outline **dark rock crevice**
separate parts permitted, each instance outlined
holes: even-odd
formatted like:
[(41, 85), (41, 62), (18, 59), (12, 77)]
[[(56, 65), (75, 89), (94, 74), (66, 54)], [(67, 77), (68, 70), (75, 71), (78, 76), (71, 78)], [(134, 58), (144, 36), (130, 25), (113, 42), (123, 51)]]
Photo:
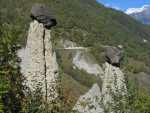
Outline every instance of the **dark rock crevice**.
[(43, 38), (42, 36), (43, 42), (43, 49), (44, 63), (44, 71), (45, 79), (44, 77), (45, 81), (45, 92), (46, 90), (45, 98), (47, 101), (47, 85), (46, 72), (47, 72), (46, 65), (45, 52), (46, 52), (45, 43), (45, 29), (43, 32)]

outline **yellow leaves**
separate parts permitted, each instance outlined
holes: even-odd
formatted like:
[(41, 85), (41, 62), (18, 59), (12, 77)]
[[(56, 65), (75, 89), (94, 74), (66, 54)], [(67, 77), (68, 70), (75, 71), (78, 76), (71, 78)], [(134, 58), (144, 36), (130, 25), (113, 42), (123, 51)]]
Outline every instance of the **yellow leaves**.
[(16, 78), (15, 85), (17, 85), (21, 84), (22, 78), (23, 77), (19, 76)]
[(2, 70), (1, 72), (0, 70), (0, 75), (8, 75), (10, 71), (10, 70), (5, 71), (7, 70)]
[(0, 113), (2, 113), (3, 112), (2, 107), (3, 109), (2, 98), (0, 94), (0, 96)]
[(61, 106), (61, 103), (59, 101), (55, 103), (55, 107), (58, 108), (62, 107)]
[(20, 94), (18, 92), (16, 95), (16, 98), (20, 98)]
[(28, 100), (24, 98), (23, 100), (22, 98), (21, 104), (22, 108), (22, 112), (24, 113), (28, 113), (28, 112), (27, 108), (29, 103), (28, 104)]

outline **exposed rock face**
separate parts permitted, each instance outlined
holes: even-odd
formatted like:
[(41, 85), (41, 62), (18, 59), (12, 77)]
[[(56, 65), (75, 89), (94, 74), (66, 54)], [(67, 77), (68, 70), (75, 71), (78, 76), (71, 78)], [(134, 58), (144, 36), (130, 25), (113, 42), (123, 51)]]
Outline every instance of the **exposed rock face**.
[(22, 48), (17, 51), (17, 56), (21, 59), (23, 59), (25, 50), (25, 48)]
[(74, 110), (76, 110), (82, 113), (104, 113), (104, 111), (101, 106), (101, 94), (98, 84), (94, 84), (90, 90), (84, 95), (80, 96), (80, 97), (77, 102), (73, 109)]
[[(117, 103), (121, 102), (125, 104), (126, 100), (127, 87), (126, 87), (124, 75), (123, 71), (121, 70), (119, 66), (120, 66), (120, 62), (123, 58), (123, 52), (118, 49), (114, 47), (109, 46), (105, 46), (105, 52), (107, 60), (104, 66), (105, 71), (104, 72), (104, 76), (105, 74), (103, 81), (102, 87), (103, 103), (104, 106), (106, 111), (108, 110), (109, 112), (113, 113), (112, 108), (114, 108), (119, 104)], [(120, 100), (116, 102), (115, 103), (116, 98)]]
[(119, 44), (117, 47), (120, 49), (124, 48), (123, 47), (123, 45)]
[(104, 95), (103, 100), (103, 102), (106, 108), (108, 107), (108, 102), (113, 103), (112, 98), (112, 96), (109, 92), (109, 90), (116, 91), (116, 89), (114, 88), (118, 87), (118, 90), (122, 92), (122, 94), (125, 94), (126, 92), (126, 86), (124, 80), (124, 74), (120, 68), (118, 67), (116, 67), (106, 62), (105, 65), (105, 79), (103, 80), (102, 89), (102, 94)]
[(69, 40), (62, 39), (60, 40), (60, 44), (63, 48), (72, 47), (76, 47), (77, 45), (77, 44)]
[(147, 43), (148, 41), (145, 39), (143, 39), (143, 43)]
[(82, 70), (85, 70), (87, 73), (97, 75), (95, 76), (100, 75), (101, 78), (104, 74), (104, 73), (100, 65), (93, 60), (92, 59), (90, 56), (85, 54), (81, 51), (77, 51), (76, 55), (74, 56), (73, 61), (74, 66)]
[[(85, 50), (87, 49), (83, 50), (77, 49), (77, 52), (75, 51), (77, 53), (73, 54), (73, 56), (72, 63), (74, 68), (78, 68), (78, 69), (86, 71), (88, 74), (92, 74), (97, 76), (98, 75), (103, 78), (104, 74), (104, 73), (101, 67), (93, 56), (94, 55), (92, 55)], [(59, 43), (61, 46), (62, 47), (64, 48), (75, 47), (73, 48), (77, 47), (77, 44), (69, 40), (65, 39), (61, 39)]]
[(59, 67), (57, 63), (56, 53), (54, 51), (53, 56), (53, 67), (54, 73), (56, 76), (57, 77), (59, 71)]
[(47, 10), (49, 9), (46, 9), (43, 5), (39, 4), (34, 4), (32, 7), (31, 11), (31, 15), (32, 19), (36, 20), (41, 23), (43, 23), (43, 25), (47, 28), (51, 28), (51, 26), (55, 26), (57, 23), (55, 18), (52, 13)]
[(114, 47), (108, 46), (106, 46), (105, 49), (105, 56), (107, 61), (105, 61), (113, 65), (117, 66), (118, 65), (119, 67), (120, 61), (121, 61), (123, 57), (123, 53), (121, 51)]
[(41, 88), (41, 90), (43, 93), (46, 99), (50, 100), (51, 99), (50, 95), (54, 94), (54, 98), (57, 94), (51, 89), (53, 89), (52, 87), (56, 85), (57, 77), (58, 76), (54, 74), (53, 60), (52, 53), (52, 46), (50, 40), (51, 39), (50, 30), (45, 29), (44, 26), (35, 20), (33, 21), (35, 22), (31, 22), (30, 27), (28, 34), (27, 44), (25, 49), (21, 64), (21, 72), (25, 78), (24, 84), (25, 84), (29, 87), (31, 91), (35, 91), (37, 88), (37, 87)]

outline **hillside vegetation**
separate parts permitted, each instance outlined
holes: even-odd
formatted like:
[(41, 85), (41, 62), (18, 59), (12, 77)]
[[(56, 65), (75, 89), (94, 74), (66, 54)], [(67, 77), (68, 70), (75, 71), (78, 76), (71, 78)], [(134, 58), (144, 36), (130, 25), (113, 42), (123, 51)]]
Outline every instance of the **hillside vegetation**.
[(54, 40), (63, 37), (72, 40), (78, 44), (85, 46), (92, 46), (95, 51), (93, 52), (97, 59), (99, 58), (99, 54), (100, 44), (109, 44), (116, 45), (120, 44), (124, 45), (127, 56), (132, 57), (136, 60), (143, 61), (145, 64), (150, 65), (150, 50), (149, 52), (150, 47), (150, 43), (143, 43), (142, 39), (150, 40), (150, 26), (143, 25), (122, 12), (107, 8), (101, 5), (94, 0), (60, 0), (62, 1), (56, 0), (31, 0), (33, 1), (27, 0), (23, 1), (23, 0), (18, 1), (16, 0), (4, 0), (6, 1), (1, 1), (1, 5), (2, 21), (1, 21), (5, 27), (12, 25), (14, 25), (18, 27), (20, 31), (18, 35), (21, 43), (25, 45), (29, 24), (31, 20), (30, 17), (30, 10), (33, 3), (42, 3), (53, 12), (57, 19), (58, 24), (54, 29), (55, 33)]
[[(0, 74), (4, 76), (1, 76), (0, 77), (0, 92), (4, 91), (2, 86), (6, 85), (5, 91), (9, 91), (11, 86), (9, 85), (13, 75), (14, 76), (19, 78), (19, 76), (13, 67), (16, 63), (15, 54), (18, 48), (18, 45), (22, 45), (25, 46), (29, 25), (32, 20), (30, 18), (30, 10), (33, 3), (41, 3), (51, 10), (56, 17), (57, 21), (57, 26), (52, 29), (52, 38), (54, 48), (58, 47), (58, 43), (60, 38), (68, 39), (76, 43), (81, 46), (91, 47), (91, 52), (99, 63), (101, 65), (104, 61), (102, 54), (103, 50), (101, 45), (107, 45), (109, 44), (115, 46), (119, 45), (123, 45), (124, 54), (125, 54), (124, 66), (126, 69), (128, 71), (135, 75), (141, 72), (145, 72), (150, 78), (150, 32), (150, 26), (144, 25), (127, 15), (122, 12), (109, 8), (107, 8), (100, 4), (95, 0), (1, 0), (0, 3), (0, 58), (5, 55), (6, 59), (5, 62), (1, 63), (0, 70)], [(82, 80), (77, 80), (81, 77), (74, 78), (74, 71), (68, 72), (71, 70), (65, 68), (63, 64), (62, 65), (64, 72), (61, 73), (67, 77), (62, 79), (66, 81), (68, 74), (72, 74), (70, 79), (72, 80), (74, 84), (78, 84), (78, 87), (82, 88), (86, 91), (91, 84), (87, 84), (88, 82), (84, 80), (83, 74), (86, 72), (78, 72), (82, 75)], [(135, 97), (137, 96), (139, 100), (145, 100), (150, 97), (148, 96), (149, 92), (145, 95), (139, 92), (144, 89), (138, 87), (138, 84), (142, 85), (139, 79), (135, 81), (129, 77), (136, 85), (140, 90)], [(133, 111), (137, 108), (144, 107), (141, 108), (141, 112), (148, 111), (147, 106), (150, 104), (146, 104), (142, 103), (135, 103)], [(143, 43), (143, 39), (149, 40), (147, 43)], [(4, 78), (8, 82), (1, 84)], [(146, 84), (146, 88), (150, 86), (150, 84)], [(79, 92), (78, 95), (84, 92)], [(18, 85), (17, 91), (20, 87)], [(4, 77), (5, 74), (6, 78)], [(13, 94), (16, 95), (16, 93)], [(11, 106), (11, 104), (8, 105)]]

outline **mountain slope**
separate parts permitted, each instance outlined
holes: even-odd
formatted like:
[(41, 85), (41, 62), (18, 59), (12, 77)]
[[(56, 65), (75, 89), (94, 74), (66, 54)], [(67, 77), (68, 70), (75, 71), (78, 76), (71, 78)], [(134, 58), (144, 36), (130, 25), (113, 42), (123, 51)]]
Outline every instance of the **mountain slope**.
[[(9, 22), (17, 20), (21, 20), (18, 22), (23, 24), (20, 26), (26, 26), (28, 25), (22, 23), (29, 21), (30, 9), (32, 5), (32, 4), (36, 2), (45, 4), (48, 8), (52, 10), (55, 15), (56, 15), (58, 23), (57, 28), (70, 29), (70, 30), (75, 29), (75, 27), (82, 29), (80, 30), (85, 30), (95, 38), (107, 38), (105, 39), (117, 38), (121, 36), (122, 40), (124, 38), (137, 37), (146, 38), (150, 37), (150, 33), (148, 31), (150, 28), (148, 28), (134, 20), (125, 15), (121, 12), (106, 8), (98, 3), (94, 0), (88, 1), (90, 0), (74, 0), (70, 1), (68, 0), (63, 0), (59, 1), (57, 0), (45, 0), (41, 2), (38, 0), (28, 1), (30, 0), (16, 2), (16, 3), (6, 2), (9, 0), (3, 1), (2, 2), (2, 7), (6, 8), (5, 12), (4, 17), (7, 17), (6, 21)], [(9, 10), (13, 10), (10, 13)], [(15, 1), (17, 0), (13, 0), (11, 1)], [(8, 3), (7, 7), (6, 3)], [(141, 33), (138, 32), (140, 31)], [(107, 42), (109, 41), (108, 39)]]
[[(94, 0), (60, 0), (62, 1), (56, 0), (35, 0), (29, 1), (31, 0), (21, 1), (14, 0), (8, 1), (10, 0), (1, 1), (2, 13), (2, 19), (3, 23), (7, 23), (9, 25), (15, 25), (20, 31), (18, 35), (22, 44), (26, 43), (27, 32), (30, 20), (30, 10), (33, 3), (42, 3), (54, 13), (56, 17), (58, 22), (57, 26), (53, 30), (54, 37), (53, 41), (55, 41), (62, 37), (73, 41), (80, 45), (85, 46), (92, 46), (93, 48), (92, 52), (96, 58), (100, 61), (100, 57), (99, 50), (102, 48), (99, 45), (111, 44), (115, 46), (121, 43), (125, 48), (126, 53), (128, 56), (136, 58), (136, 60), (140, 60), (144, 62), (148, 65), (150, 65), (150, 51), (149, 53), (150, 46), (149, 42), (150, 38), (150, 27), (143, 25), (129, 16), (124, 14), (123, 12), (117, 11), (113, 9), (105, 7)], [(142, 39), (147, 39), (149, 43), (143, 43)]]
[(126, 11), (126, 15), (127, 14), (139, 21), (143, 23), (144, 24), (149, 24), (150, 26), (150, 5), (146, 5), (140, 8), (130, 8)]
[[(2, 23), (3, 29), (0, 28), (0, 38), (6, 38), (8, 33), (8, 38), (11, 36), (16, 38), (15, 42), (18, 38), (20, 40), (20, 44), (25, 45), (26, 41), (27, 33), (30, 21), (31, 21), (30, 16), (30, 10), (33, 3), (42, 3), (54, 13), (56, 17), (58, 22), (57, 26), (52, 29), (52, 36), (53, 48), (60, 48), (59, 42), (61, 38), (70, 40), (76, 43), (81, 46), (91, 46), (91, 52), (101, 66), (104, 62), (103, 45), (107, 45), (109, 44), (115, 46), (122, 45), (125, 54), (124, 67), (129, 71), (135, 74), (142, 72), (149, 76), (150, 74), (149, 70), (150, 70), (150, 26), (144, 25), (127, 15), (122, 12), (109, 8), (107, 8), (100, 4), (95, 1), (97, 0), (31, 0), (4, 0), (0, 2), (0, 10), (1, 18), (0, 25)], [(69, 59), (72, 55), (73, 50), (68, 52), (61, 51), (60, 56), (58, 54), (58, 59), (64, 62), (63, 64), (59, 65), (62, 71), (62, 75), (66, 75), (63, 79), (64, 83), (67, 81), (65, 89), (70, 90), (68, 83), (70, 83), (67, 76), (72, 76), (71, 79), (73, 85), (71, 86), (76, 86), (77, 84), (81, 91), (74, 91), (77, 96), (83, 93), (97, 80), (83, 71), (79, 70), (73, 70), (69, 64)], [(143, 38), (147, 40), (147, 43), (143, 42)], [(76, 99), (73, 99), (75, 104)], [(72, 95), (69, 97), (75, 97)], [(73, 79), (73, 75), (75, 76)], [(65, 58), (63, 57), (68, 56)], [(141, 79), (141, 77), (138, 78)], [(134, 80), (131, 81), (134, 82)]]
[[(30, 10), (33, 3), (42, 3), (54, 13), (57, 19), (58, 25), (52, 30), (53, 44), (54, 48), (60, 47), (58, 43), (60, 38), (66, 38), (76, 43), (81, 46), (91, 46), (91, 52), (100, 64), (104, 62), (103, 55), (103, 50), (101, 45), (106, 45), (110, 44), (114, 46), (123, 45), (123, 49), (125, 53), (126, 59), (126, 64), (130, 64), (127, 62), (132, 62), (131, 58), (138, 62), (142, 62), (145, 66), (137, 69), (137, 65), (133, 64), (132, 66), (127, 65), (128, 68), (134, 72), (138, 72), (147, 70), (150, 68), (150, 30), (150, 26), (144, 25), (127, 15), (122, 12), (115, 10), (111, 8), (107, 8), (99, 3), (95, 0), (41, 0), (24, 0), (26, 1), (20, 0), (21, 1), (13, 0), (4, 0), (6, 1), (1, 1), (0, 6), (1, 6), (0, 10), (1, 14), (1, 22), (4, 29), (0, 32), (6, 31), (13, 26), (16, 31), (14, 32), (16, 36), (20, 41), (20, 43), (24, 45), (26, 42), (27, 33), (29, 25), (30, 20)], [(142, 39), (146, 39), (147, 41), (145, 44)], [(148, 71), (145, 71), (149, 73)]]

